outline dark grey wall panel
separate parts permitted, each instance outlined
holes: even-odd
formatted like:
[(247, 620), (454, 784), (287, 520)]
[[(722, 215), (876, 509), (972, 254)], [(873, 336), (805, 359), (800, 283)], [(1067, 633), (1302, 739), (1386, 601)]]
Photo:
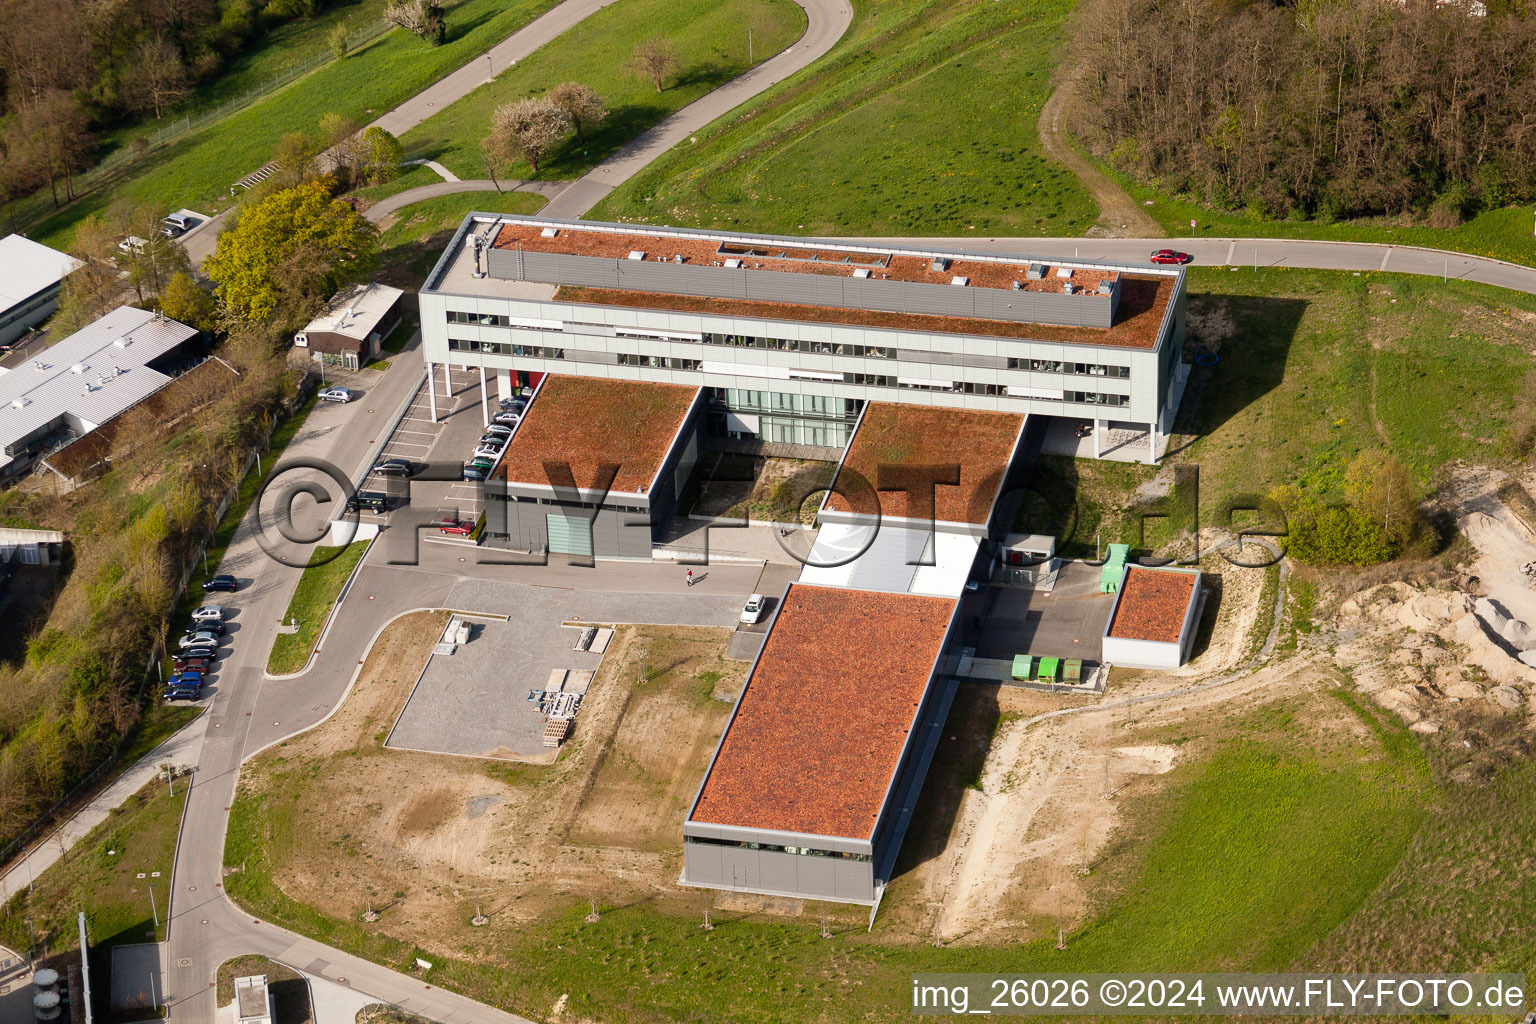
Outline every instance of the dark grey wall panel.
[(720, 298), (727, 298), (1074, 326), (1111, 327), (1119, 289), (1111, 296), (1011, 290), (745, 269), (737, 269), (651, 260), (615, 259), (523, 251), (520, 272), (517, 253), (509, 250), (492, 250), (488, 269), (494, 277), (547, 283)]

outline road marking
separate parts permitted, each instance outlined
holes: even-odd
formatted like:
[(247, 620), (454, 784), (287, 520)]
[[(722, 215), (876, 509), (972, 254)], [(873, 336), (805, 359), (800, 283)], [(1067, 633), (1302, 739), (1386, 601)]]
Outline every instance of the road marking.
[(1227, 266), (1233, 264), (1236, 244), (1235, 238), (1230, 244), (1228, 253), (1224, 262)]
[(1389, 247), (1383, 257), (1379, 268), (1380, 272), (1386, 269), (1388, 261), (1392, 253), (1392, 248)]

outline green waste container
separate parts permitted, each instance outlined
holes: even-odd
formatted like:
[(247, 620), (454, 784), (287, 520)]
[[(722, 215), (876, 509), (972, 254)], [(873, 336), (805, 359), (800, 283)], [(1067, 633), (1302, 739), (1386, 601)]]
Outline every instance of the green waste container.
[(1081, 682), (1082, 674), (1082, 660), (1077, 658), (1069, 658), (1064, 660), (1063, 669), (1063, 682), (1076, 683)]
[(1060, 663), (1059, 659), (1054, 657), (1040, 657), (1037, 679), (1044, 681), (1054, 682), (1057, 680)]
[(1033, 656), (1024, 654), (1014, 656), (1011, 673), (1011, 678), (1018, 680), (1030, 680), (1034, 661)]

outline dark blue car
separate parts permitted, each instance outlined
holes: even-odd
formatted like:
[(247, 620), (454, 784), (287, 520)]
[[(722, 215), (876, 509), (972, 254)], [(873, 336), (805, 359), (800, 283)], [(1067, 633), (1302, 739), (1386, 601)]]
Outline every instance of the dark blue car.
[(206, 592), (220, 591), (235, 592), (239, 586), (234, 575), (222, 574), (205, 581), (202, 586)]
[(197, 685), (185, 684), (167, 685), (162, 695), (165, 700), (198, 700), (201, 696), (201, 687)]

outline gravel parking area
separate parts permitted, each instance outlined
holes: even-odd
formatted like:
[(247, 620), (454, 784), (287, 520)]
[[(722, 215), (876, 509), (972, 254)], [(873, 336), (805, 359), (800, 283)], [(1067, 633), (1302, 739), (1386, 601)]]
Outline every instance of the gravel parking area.
[[(541, 744), (545, 721), (536, 703), (525, 700), (530, 689), (543, 689), (553, 669), (597, 670), (602, 657), (572, 649), (580, 633), (561, 624), (573, 620), (595, 623), (649, 623), (691, 625), (732, 625), (740, 610), (738, 597), (695, 594), (663, 595), (562, 590), (468, 579), (456, 585), (445, 607), (508, 615), (508, 620), (475, 619), (471, 639), (451, 656), (433, 655), (386, 742), (387, 747), (494, 758), (546, 760), (552, 751)], [(572, 735), (579, 734), (582, 717), (578, 714)]]

